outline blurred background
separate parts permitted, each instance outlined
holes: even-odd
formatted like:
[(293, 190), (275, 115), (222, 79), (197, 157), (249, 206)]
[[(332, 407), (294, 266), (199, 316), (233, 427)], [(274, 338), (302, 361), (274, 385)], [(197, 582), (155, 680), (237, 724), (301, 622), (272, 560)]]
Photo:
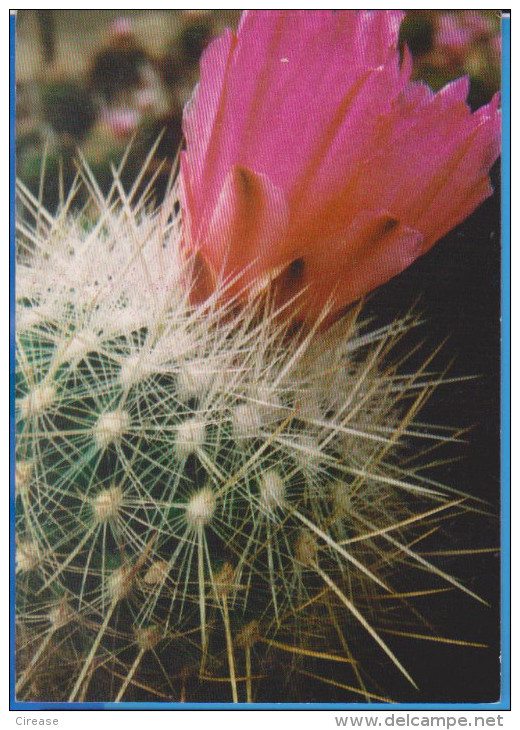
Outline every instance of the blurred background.
[[(74, 160), (80, 147), (102, 189), (106, 190), (111, 181), (110, 165), (119, 161), (130, 139), (135, 135), (134, 150), (125, 168), (123, 182), (132, 182), (153, 142), (164, 132), (155, 158), (166, 163), (155, 184), (157, 199), (161, 197), (172, 162), (182, 141), (181, 124), (182, 110), (197, 80), (199, 59), (206, 45), (227, 26), (237, 28), (241, 10), (219, 10), (118, 11), (112, 10), (19, 10), (17, 17), (16, 66), (17, 89), (16, 106), (18, 175), (35, 192), (39, 189), (43, 157), (46, 161), (42, 203), (52, 211), (58, 205), (61, 174), (65, 195), (76, 173)], [(477, 107), (488, 101), (500, 85), (500, 18), (496, 11), (452, 11), (410, 10), (402, 26), (402, 42), (408, 45), (414, 56), (414, 76), (425, 80), (435, 89), (463, 74), (469, 74), (471, 81), (470, 104)]]
[[(168, 11), (129, 11), (122, 15), (118, 10), (20, 10), (17, 16), (16, 52), (16, 77), (17, 173), (34, 192), (39, 189), (44, 157), (45, 169), (42, 198), (45, 207), (54, 211), (59, 202), (60, 176), (65, 195), (74, 178), (78, 147), (87, 160), (101, 188), (106, 192), (112, 180), (111, 165), (119, 162), (130, 140), (135, 136), (135, 145), (123, 172), (123, 184), (130, 184), (136, 176), (153, 143), (163, 134), (148, 176), (155, 174), (158, 163), (163, 162), (162, 171), (155, 183), (156, 198), (160, 200), (173, 162), (182, 141), (181, 123), (183, 106), (188, 101), (198, 76), (198, 63), (205, 46), (227, 26), (236, 27), (241, 11), (172, 10)], [(75, 202), (81, 206), (81, 195)]]
[[(74, 178), (78, 148), (84, 154), (102, 189), (107, 190), (112, 180), (111, 165), (119, 162), (132, 136), (136, 137), (122, 177), (125, 188), (131, 184), (159, 133), (165, 130), (149, 174), (166, 161), (153, 187), (156, 201), (161, 199), (172, 163), (182, 142), (181, 121), (183, 108), (197, 80), (199, 58), (207, 44), (227, 26), (236, 28), (241, 11), (115, 11), (29, 10), (18, 12), (16, 52), (17, 93), (16, 106), (18, 175), (42, 200), (47, 209), (54, 211)], [(439, 389), (423, 410), (422, 421), (470, 427), (467, 448), (443, 455), (454, 461), (439, 460), (435, 478), (490, 502), (497, 519), (483, 520), (477, 515), (471, 524), (445, 525), (461, 552), (477, 547), (499, 547), (500, 530), (497, 505), (500, 485), (500, 163), (491, 171), (495, 193), (467, 220), (406, 271), (379, 290), (366, 305), (376, 324), (404, 313), (420, 297), (417, 307), (427, 323), (417, 336), (426, 341), (427, 354), (449, 335), (450, 340), (435, 361), (439, 373), (449, 366), (449, 376), (478, 376)], [(443, 596), (439, 631), (485, 643), (486, 649), (471, 649), (396, 639), (395, 649), (422, 689), (421, 697), (431, 701), (492, 701), (498, 699), (500, 671), (499, 550), (448, 560), (453, 573), (492, 605), (486, 609), (456, 592)], [(401, 40), (413, 53), (415, 78), (423, 79), (435, 89), (466, 73), (471, 80), (469, 102), (474, 109), (486, 103), (500, 87), (501, 48), (500, 17), (497, 11), (451, 11), (409, 10), (402, 26)], [(286, 700), (291, 676), (282, 670), (276, 682), (265, 681), (258, 700)], [(341, 691), (309, 680), (300, 694), (310, 701), (341, 701)], [(396, 677), (396, 695), (413, 703), (418, 694), (403, 688)], [(430, 614), (429, 603), (424, 603), (425, 616)]]

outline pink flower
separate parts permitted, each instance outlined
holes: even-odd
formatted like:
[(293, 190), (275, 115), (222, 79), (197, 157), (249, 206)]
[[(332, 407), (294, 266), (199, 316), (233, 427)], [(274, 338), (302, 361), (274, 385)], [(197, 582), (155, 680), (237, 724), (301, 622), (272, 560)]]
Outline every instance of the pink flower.
[(463, 63), (475, 48), (493, 37), (495, 30), (494, 25), (491, 19), (481, 15), (478, 11), (469, 10), (455, 13), (451, 12), (441, 14), (438, 18), (437, 27), (435, 35), (435, 59), (439, 67), (456, 66)]
[(109, 38), (113, 41), (119, 41), (123, 39), (133, 38), (134, 32), (132, 21), (129, 17), (123, 16), (119, 16), (112, 21), (109, 26), (108, 31)]
[(102, 122), (112, 135), (119, 139), (127, 139), (134, 133), (138, 126), (140, 121), (140, 116), (137, 111), (129, 107), (118, 107), (103, 110), (101, 117)]
[(186, 246), (195, 254), (200, 275), (197, 295), (206, 297), (220, 277), (232, 281), (229, 292), (239, 295), (275, 277), (280, 302), (299, 294), (303, 316), (312, 321), (331, 298), (336, 312), (401, 272), (493, 193), (487, 173), (500, 152), (500, 117), (498, 97), (472, 115), (466, 101), (469, 81), (463, 77), (435, 94), (424, 84), (410, 82), (411, 59), (407, 50), (400, 64), (398, 34), (403, 15), (400, 11), (251, 11), (243, 14), (236, 36), (229, 30), (206, 49), (201, 62), (200, 83), (183, 117), (187, 147), (181, 162), (181, 186)]
[(478, 11), (474, 10), (466, 10), (462, 12), (462, 22), (467, 28), (471, 30), (475, 38), (479, 40), (490, 38), (495, 32), (495, 27), (493, 22), (490, 18), (483, 15)]
[(452, 13), (445, 13), (440, 16), (438, 22), (438, 26), (435, 37), (435, 45), (440, 57), (446, 66), (448, 63), (455, 64), (461, 64), (475, 38), (472, 29), (463, 25), (460, 18)]

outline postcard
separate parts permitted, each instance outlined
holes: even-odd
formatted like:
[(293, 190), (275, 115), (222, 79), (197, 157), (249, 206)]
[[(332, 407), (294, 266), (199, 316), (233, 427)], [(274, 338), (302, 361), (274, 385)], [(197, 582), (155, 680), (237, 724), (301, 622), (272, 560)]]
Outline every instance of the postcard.
[(503, 298), (508, 251), (501, 222), (503, 16), (495, 10), (36, 10), (19, 10), (14, 25), (15, 71), (16, 215), (14, 305), (14, 583), (14, 706), (30, 708), (172, 707), (497, 707), (506, 701), (504, 558), (500, 551), (508, 529), (504, 447), (508, 353), (503, 350), (509, 302)]

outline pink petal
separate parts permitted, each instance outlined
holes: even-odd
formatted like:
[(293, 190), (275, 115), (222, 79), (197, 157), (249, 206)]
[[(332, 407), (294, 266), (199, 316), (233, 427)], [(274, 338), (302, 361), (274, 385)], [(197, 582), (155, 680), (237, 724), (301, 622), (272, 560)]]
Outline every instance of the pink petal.
[(233, 166), (229, 172), (210, 220), (201, 250), (217, 276), (224, 272), (230, 275), (242, 274), (238, 287), (243, 288), (246, 283), (254, 282), (259, 273), (255, 264), (260, 261), (260, 267), (270, 269), (279, 265), (284, 259), (283, 251), (277, 246), (286, 228), (288, 219), (287, 208), (282, 190), (274, 186), (265, 176), (256, 174), (247, 168)]
[[(361, 211), (339, 240), (325, 240), (323, 246), (310, 250), (304, 250), (279, 281), (279, 294), (282, 301), (288, 301), (300, 294), (304, 295), (306, 317), (312, 319), (318, 316), (328, 304), (332, 311), (337, 311), (366, 293), (386, 282), (409, 266), (422, 252), (423, 236), (419, 231), (408, 228), (386, 211)], [(300, 302), (296, 298), (295, 307)]]

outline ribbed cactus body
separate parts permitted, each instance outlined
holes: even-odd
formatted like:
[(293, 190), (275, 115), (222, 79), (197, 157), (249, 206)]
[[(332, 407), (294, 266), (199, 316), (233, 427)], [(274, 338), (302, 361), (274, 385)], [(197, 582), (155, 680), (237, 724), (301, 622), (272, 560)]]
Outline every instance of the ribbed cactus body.
[[(75, 700), (168, 699), (222, 699), (251, 701), (278, 657), (294, 668), (321, 662), (342, 671), (345, 698), (377, 699), (366, 684), (372, 671), (354, 651), (363, 646), (410, 682), (414, 681), (380, 629), (385, 600), (405, 586), (411, 570), (421, 586), (469, 589), (414, 550), (413, 543), (440, 514), (461, 510), (460, 499), (405, 463), (414, 450), (452, 436), (412, 425), (421, 401), (431, 389), (426, 371), (406, 375), (392, 364), (391, 347), (414, 323), (410, 317), (373, 331), (353, 311), (327, 332), (299, 327), (295, 317), (276, 310), (268, 290), (242, 305), (222, 297), (226, 284), (207, 302), (194, 304), (190, 293), (197, 275), (196, 262), (184, 260), (180, 244), (181, 224), (169, 201), (155, 214), (116, 187), (107, 201), (93, 192), (91, 217), (62, 214), (55, 220), (40, 211), (38, 225), (20, 224), (24, 255), (18, 262), (17, 285), (16, 459), (17, 583), (19, 657), (18, 698)], [(22, 188), (23, 203), (33, 209), (37, 202)], [(49, 670), (56, 676), (52, 693), (44, 684)]]

